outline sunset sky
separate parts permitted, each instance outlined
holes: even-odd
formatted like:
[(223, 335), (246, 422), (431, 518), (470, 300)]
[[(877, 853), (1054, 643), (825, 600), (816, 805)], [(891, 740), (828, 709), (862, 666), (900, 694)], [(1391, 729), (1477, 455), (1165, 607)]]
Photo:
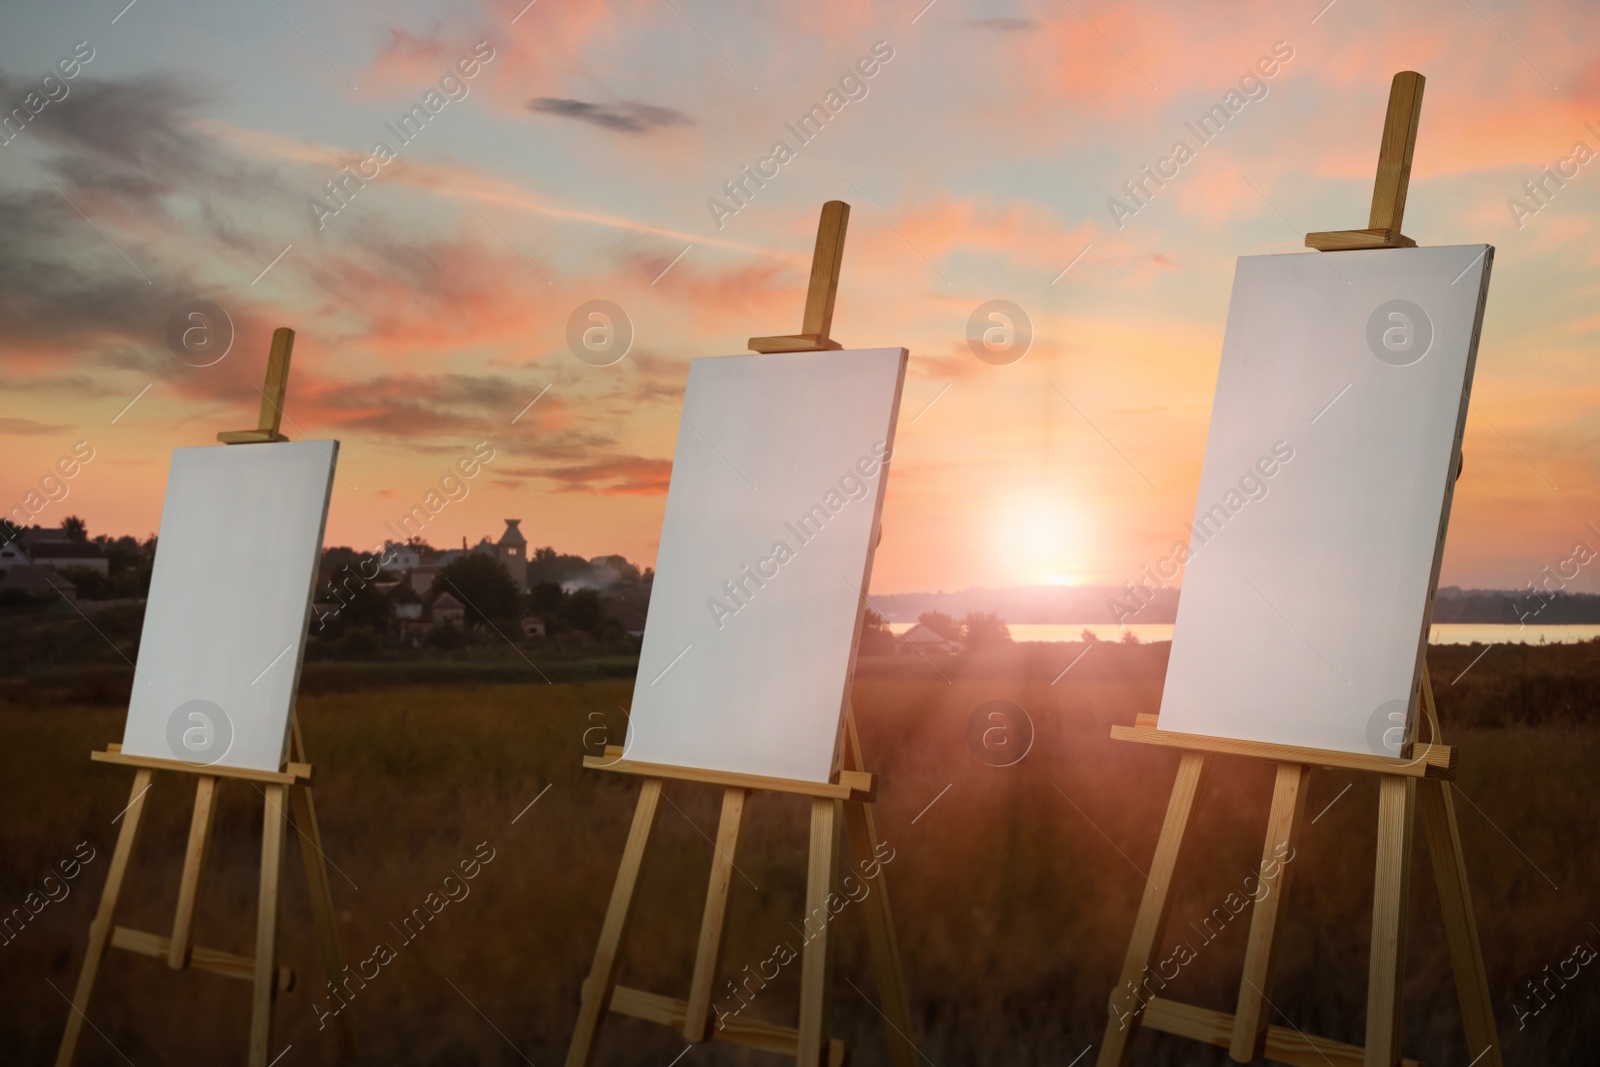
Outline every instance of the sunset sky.
[[(1519, 588), (1600, 535), (1595, 408), (1600, 400), (1600, 163), (1600, 13), (1589, 3), (1429, 2), (1159, 3), (841, 2), (739, 6), (695, 0), (347, 4), (68, 0), (0, 12), (0, 106), (31, 116), (0, 151), (0, 505), (13, 509), (80, 440), (95, 454), (33, 521), (83, 515), (93, 533), (154, 533), (171, 449), (254, 425), (268, 339), (279, 324), (298, 331), (285, 432), (342, 441), (327, 543), (369, 547), (482, 440), (496, 457), (423, 531), (436, 546), (498, 533), (515, 516), (532, 544), (653, 563), (689, 358), (744, 352), (746, 337), (797, 331), (819, 207), (832, 198), (853, 206), (833, 334), (848, 347), (906, 346), (911, 355), (873, 589), (890, 592), (1054, 582), (1119, 584), (1165, 553), (1193, 512), (1235, 257), (1300, 249), (1305, 231), (1365, 227), (1389, 78), (1404, 68), (1428, 77), (1405, 228), (1421, 245), (1490, 242), (1497, 250), (1442, 584)], [(204, 368), (176, 358), (165, 340), (169, 315), (195, 298), (216, 302), (237, 329), (229, 355)], [(997, 367), (974, 358), (965, 335), (974, 308), (996, 298), (1024, 308), (1036, 337), (1020, 362)], [(568, 317), (595, 298), (624, 308), (635, 332), (631, 351), (610, 367), (580, 361), (567, 346)], [(1131, 217), (1107, 202), (1183, 139), (1194, 156)], [(740, 205), (723, 188), (782, 142), (793, 155)], [(1249, 95), (1220, 136), (1201, 144), (1186, 127), (1235, 90)], [(835, 89), (847, 101), (807, 143), (789, 128)], [(432, 93), (439, 107), (409, 144), (388, 128)], [(348, 168), (372, 175), (339, 206), (325, 188)], [(1535, 201), (1523, 184), (1560, 165), (1568, 175)], [(1569, 588), (1600, 591), (1596, 564)]]

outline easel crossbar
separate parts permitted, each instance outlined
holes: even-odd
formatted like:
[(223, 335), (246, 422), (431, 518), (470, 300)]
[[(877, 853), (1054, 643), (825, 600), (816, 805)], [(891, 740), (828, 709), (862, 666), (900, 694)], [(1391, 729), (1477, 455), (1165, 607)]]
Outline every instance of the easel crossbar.
[[(223, 950), (199, 946), (191, 946), (187, 965), (195, 969), (247, 981), (255, 979), (255, 959)], [(172, 939), (162, 935), (119, 926), (114, 929), (110, 942), (111, 947), (161, 959), (168, 959)], [(295, 987), (297, 973), (290, 967), (280, 966), (277, 971), (277, 988), (279, 992), (289, 992)]]
[[(1365, 1054), (1362, 1048), (1325, 1038), (1306, 1035), (1297, 1029), (1268, 1025), (1263, 1058), (1292, 1067), (1365, 1067)], [(1232, 1040), (1235, 1017), (1228, 1013), (1162, 998), (1151, 998), (1144, 1010), (1144, 1027), (1227, 1048)], [(1398, 1067), (1423, 1067), (1417, 1060), (1401, 1059)]]
[(1458, 761), (1458, 750), (1449, 745), (1414, 742), (1410, 758), (1387, 757), (1189, 734), (1162, 730), (1153, 726), (1137, 725), (1133, 727), (1114, 726), (1110, 732), (1113, 739), (1192, 751), (1221, 753), (1284, 762), (1438, 780), (1455, 780)]
[(92, 761), (157, 770), (237, 779), (261, 783), (292, 785), (299, 783), (312, 784), (313, 770), (309, 763), (289, 761), (284, 771), (277, 772), (244, 768), (222, 767), (188, 763), (183, 761), (122, 754), (120, 744), (112, 743), (103, 751), (90, 752)]
[(822, 783), (721, 771), (662, 765), (621, 759), (619, 747), (608, 746), (606, 757), (590, 756), (584, 758), (583, 765), (590, 769), (605, 770), (648, 778), (690, 781), (727, 787), (787, 793), (830, 799), (872, 802), (876, 797), (876, 776), (868, 772), (845, 770), (839, 772), (839, 783)]
[[(721, 1029), (713, 1029), (710, 1036), (715, 1039), (793, 1058), (798, 1055), (799, 1031), (795, 1028), (762, 1020), (745, 1018), (741, 1016), (728, 1016)], [(609, 1011), (682, 1030), (689, 1019), (688, 1003), (680, 999), (623, 986), (616, 986), (609, 1004)], [(828, 1041), (828, 1064), (833, 1065), (848, 1062), (849, 1044), (834, 1037)]]

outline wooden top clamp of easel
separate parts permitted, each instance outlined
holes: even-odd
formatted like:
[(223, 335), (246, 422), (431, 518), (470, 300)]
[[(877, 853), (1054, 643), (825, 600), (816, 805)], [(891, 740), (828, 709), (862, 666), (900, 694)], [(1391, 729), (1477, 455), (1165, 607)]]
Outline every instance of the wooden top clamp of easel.
[(283, 405), (286, 399), (287, 381), (295, 333), (287, 327), (279, 327), (274, 331), (268, 361), (257, 429), (219, 432), (216, 438), (224, 445), (284, 442), (288, 438), (280, 432)]
[(1415, 71), (1402, 71), (1393, 76), (1384, 127), (1367, 229), (1307, 233), (1305, 246), (1323, 252), (1347, 250), (1416, 247), (1416, 242), (1401, 232), (1425, 83), (1425, 78)]
[(842, 262), (845, 236), (849, 215), (849, 205), (841, 201), (828, 201), (823, 206), (818, 228), (801, 330), (799, 334), (749, 338), (748, 347), (757, 353), (773, 353), (838, 350), (843, 346), (829, 337)]

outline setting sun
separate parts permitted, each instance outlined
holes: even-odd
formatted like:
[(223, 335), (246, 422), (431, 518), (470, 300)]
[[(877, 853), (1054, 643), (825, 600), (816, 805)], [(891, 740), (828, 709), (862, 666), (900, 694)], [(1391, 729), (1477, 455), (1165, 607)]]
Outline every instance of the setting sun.
[(998, 556), (1010, 564), (1005, 569), (1014, 581), (1030, 584), (1071, 585), (1080, 583), (1087, 529), (1080, 512), (1042, 489), (1001, 502), (996, 511), (993, 544)]

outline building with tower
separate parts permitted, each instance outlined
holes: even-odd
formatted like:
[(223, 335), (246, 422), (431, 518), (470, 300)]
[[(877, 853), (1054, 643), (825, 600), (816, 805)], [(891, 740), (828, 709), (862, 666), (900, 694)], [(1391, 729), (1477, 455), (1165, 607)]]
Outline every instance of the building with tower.
[(505, 519), (507, 527), (495, 547), (497, 557), (510, 575), (519, 592), (527, 592), (527, 541), (519, 529), (520, 519)]

